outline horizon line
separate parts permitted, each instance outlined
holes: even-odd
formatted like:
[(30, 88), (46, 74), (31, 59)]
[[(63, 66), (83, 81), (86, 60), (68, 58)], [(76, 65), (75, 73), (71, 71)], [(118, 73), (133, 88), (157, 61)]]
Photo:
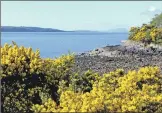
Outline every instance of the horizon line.
[(67, 30), (56, 28), (51, 27), (47, 27), (33, 26), (22, 26), (18, 25), (20, 26), (15, 25), (17, 26), (9, 25), (1, 25), (1, 27), (31, 27), (35, 28), (33, 27), (38, 28), (51, 29), (57, 30), (68, 31), (87, 31), (100, 32), (108, 32), (110, 30), (125, 29), (128, 33), (129, 29), (130, 28), (122, 27), (118, 27), (106, 30), (97, 30), (83, 29), (79, 29)]

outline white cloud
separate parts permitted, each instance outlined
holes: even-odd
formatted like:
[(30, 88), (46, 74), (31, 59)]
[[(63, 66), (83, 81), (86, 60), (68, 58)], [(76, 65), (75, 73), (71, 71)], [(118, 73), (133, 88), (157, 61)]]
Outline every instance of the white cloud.
[(151, 15), (151, 17), (157, 15), (155, 14), (160, 14), (162, 11), (162, 10), (159, 9), (153, 6), (150, 6), (147, 10), (141, 13), (141, 15), (145, 15), (150, 17)]
[(148, 10), (148, 11), (153, 12), (157, 10), (156, 7), (152, 6), (150, 6)]

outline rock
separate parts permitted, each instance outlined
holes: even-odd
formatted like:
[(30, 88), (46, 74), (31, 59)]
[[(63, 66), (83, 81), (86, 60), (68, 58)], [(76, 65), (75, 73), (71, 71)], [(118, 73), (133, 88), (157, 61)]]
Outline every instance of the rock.
[(86, 52), (88, 53), (83, 53), (79, 55), (76, 55), (75, 59), (76, 63), (75, 62), (74, 70), (80, 69), (83, 72), (89, 69), (91, 69), (95, 72), (97, 72), (101, 74), (116, 70), (118, 68), (123, 68), (125, 71), (137, 69), (140, 67), (147, 66), (157, 66), (161, 68), (162, 70), (162, 49), (151, 47), (146, 47), (146, 48), (141, 45), (135, 46), (135, 44), (131, 45), (129, 42), (127, 45), (107, 46), (102, 48), (98, 48), (92, 51)]
[(99, 51), (99, 49), (95, 49), (95, 51)]

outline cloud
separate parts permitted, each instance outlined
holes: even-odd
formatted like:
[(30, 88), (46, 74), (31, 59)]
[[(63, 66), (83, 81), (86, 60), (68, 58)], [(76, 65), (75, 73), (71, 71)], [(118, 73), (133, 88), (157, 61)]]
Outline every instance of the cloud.
[(151, 6), (147, 9), (147, 10), (141, 13), (141, 15), (143, 15), (151, 17), (157, 15), (155, 14), (160, 14), (162, 11), (162, 10), (155, 8), (157, 7)]
[(153, 12), (155, 12), (157, 10), (156, 7), (152, 6), (150, 6), (148, 10), (148, 11)]

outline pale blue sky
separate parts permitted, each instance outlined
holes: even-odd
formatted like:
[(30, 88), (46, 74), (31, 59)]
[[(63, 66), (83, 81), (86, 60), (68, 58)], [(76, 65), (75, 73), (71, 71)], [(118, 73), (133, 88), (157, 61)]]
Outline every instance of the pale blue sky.
[(162, 12), (162, 1), (130, 1), (132, 2), (124, 1), (69, 1), (27, 1), (20, 1), (2, 1), (1, 4), (1, 23), (4, 27), (4, 25), (9, 26), (33, 26), (49, 28), (53, 28), (65, 30), (93, 30), (106, 31), (110, 29), (119, 28), (127, 28), (127, 29), (131, 26), (139, 26), (150, 21), (154, 14), (161, 12)]

